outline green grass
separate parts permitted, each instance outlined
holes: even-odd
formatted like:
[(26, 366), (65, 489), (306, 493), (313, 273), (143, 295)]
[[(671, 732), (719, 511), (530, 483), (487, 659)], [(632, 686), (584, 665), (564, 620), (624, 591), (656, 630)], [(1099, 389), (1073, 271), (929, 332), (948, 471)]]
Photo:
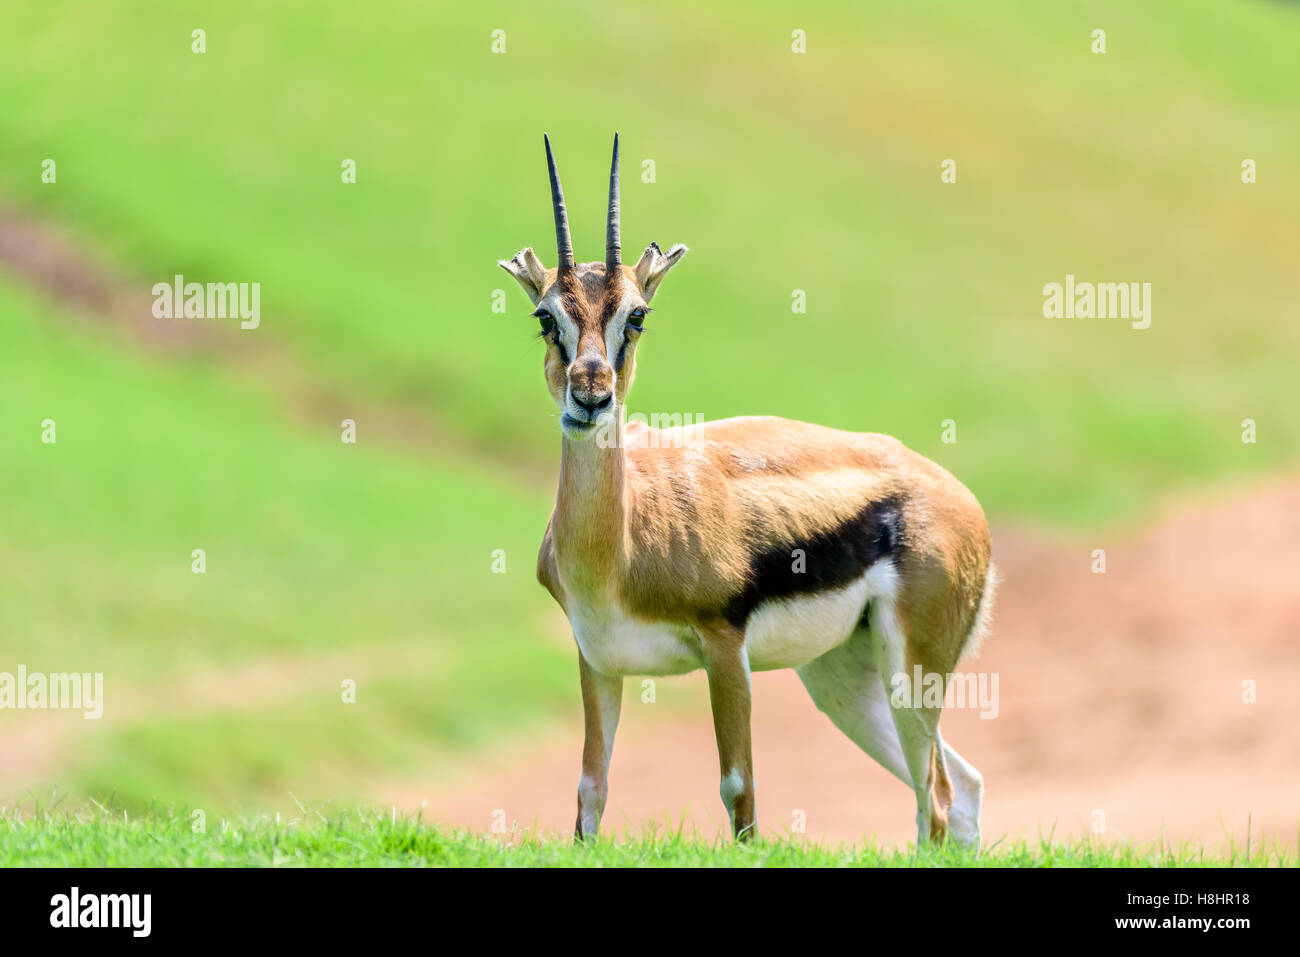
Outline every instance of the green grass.
[[(11, 764), (4, 795), (53, 786), (116, 799), (135, 810), (157, 797), (225, 808), (244, 798), (276, 808), (290, 789), (309, 796), (362, 798), (365, 776), (422, 768), (435, 781), (440, 753), (498, 739), (535, 714), (577, 700), (572, 657), (563, 643), (559, 614), (544, 602), (534, 576), (536, 545), (546, 521), (546, 492), (522, 489), (465, 462), (453, 468), (422, 451), (367, 441), (364, 417), (356, 446), (340, 442), (338, 420), (322, 418), (305, 428), (258, 391), (220, 375), (203, 362), (143, 354), (101, 335), (67, 336), (71, 322), (0, 278), (0, 407), (7, 443), (0, 475), (0, 670), (103, 672), (104, 719), (86, 722), (79, 713), (0, 714), (0, 739), (23, 716), (44, 728), (38, 765)], [(342, 703), (341, 682), (357, 681), (357, 704)], [(207, 573), (192, 573), (193, 549), (206, 549)], [(45, 418), (55, 419), (57, 442), (40, 442)], [(505, 574), (492, 573), (493, 552), (505, 551)]]
[[(7, 59), (0, 73), (0, 190), (85, 236), (143, 287), (172, 274), (263, 283), (263, 337), (290, 346), (322, 379), (369, 397), (417, 401), (448, 428), (489, 442), (497, 457), (551, 464), (558, 442), (526, 301), (495, 262), (527, 244), (554, 259), (539, 134), (548, 128), (557, 146), (581, 256), (598, 258), (607, 147), (615, 126), (624, 132), (626, 248), (685, 240), (694, 251), (664, 286), (631, 403), (644, 411), (787, 415), (851, 429), (890, 432), (957, 472), (996, 514), (1082, 526), (1139, 516), (1171, 491), (1297, 462), (1300, 422), (1275, 397), (1288, 393), (1297, 349), (1292, 265), (1300, 252), (1300, 133), (1292, 95), (1299, 77), (1300, 10), (1263, 0), (1092, 4), (1087, 11), (1023, 2), (823, 3), (792, 14), (772, 1), (707, 12), (683, 0), (613, 11), (591, 0), (506, 10), (375, 0), (363, 25), (347, 7), (247, 0), (200, 8), (143, 0), (98, 7), (53, 0), (0, 12)], [(1116, 321), (1044, 320), (1040, 288), (1065, 276), (1153, 282), (1154, 324), (1141, 334)], [(1246, 155), (1260, 163), (1259, 183), (1243, 187), (1238, 168)], [(1260, 444), (1242, 448), (1239, 422), (1260, 421)], [(1110, 52), (1089, 54), (1090, 31), (1105, 24)], [(958, 160), (958, 185), (939, 183), (940, 160)], [(809, 31), (809, 53), (789, 52), (794, 25)], [(57, 185), (39, 182), (41, 159), (59, 162)], [(358, 184), (340, 183), (341, 159), (358, 161)], [(808, 314), (790, 313), (791, 290), (807, 291)], [(193, 28), (207, 29), (208, 53), (190, 52)], [(958, 444), (940, 442), (942, 420), (958, 421)], [(508, 315), (489, 310), (496, 288), (507, 289)], [(507, 54), (490, 53), (490, 33), (506, 30)], [(640, 182), (641, 159), (656, 161), (656, 182)]]
[(998, 842), (981, 854), (950, 847), (881, 847), (869, 842), (848, 846), (820, 844), (797, 837), (766, 838), (747, 844), (702, 841), (668, 829), (627, 840), (604, 838), (581, 846), (561, 837), (517, 832), (496, 837), (457, 832), (425, 824), (417, 817), (361, 811), (307, 812), (295, 818), (210, 819), (179, 812), (152, 812), (142, 817), (96, 809), (82, 813), (0, 811), (0, 866), (219, 867), (351, 866), (396, 867), (1010, 867), (1023, 868), (1296, 866), (1294, 852), (1255, 848), (1248, 858), (1243, 851), (1213, 852), (1191, 845), (1163, 849), (1153, 845), (1134, 846), (1096, 841), (1019, 843)]

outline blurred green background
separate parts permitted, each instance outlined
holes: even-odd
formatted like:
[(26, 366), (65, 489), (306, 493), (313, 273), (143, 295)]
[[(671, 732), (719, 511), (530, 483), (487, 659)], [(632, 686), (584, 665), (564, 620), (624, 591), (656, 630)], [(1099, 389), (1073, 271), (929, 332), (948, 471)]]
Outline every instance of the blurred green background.
[[(374, 781), (436, 781), (447, 761), (577, 708), (576, 669), (561, 615), (533, 578), (534, 555), (551, 506), (560, 440), (527, 301), (495, 262), (528, 244), (555, 261), (540, 133), (554, 140), (581, 259), (600, 259), (609, 138), (622, 130), (624, 249), (686, 241), (693, 250), (660, 291), (630, 405), (632, 411), (780, 415), (893, 435), (957, 473), (993, 518), (1061, 536), (1138, 524), (1167, 498), (1280, 470), (1300, 459), (1300, 418), (1294, 414), (1300, 203), (1300, 7), (1268, 0), (1125, 3), (947, 2), (699, 5), (322, 3), (11, 0), (0, 9), (0, 216), (55, 229), (118, 285), (145, 298), (158, 280), (261, 282), (261, 328), (208, 319), (198, 341), (165, 349), (0, 267), (0, 671), (104, 671), (106, 715), (96, 723), (68, 713), (0, 712), (0, 805), (60, 791), (108, 797), (125, 806), (284, 807), (290, 799), (375, 800)], [(1152, 282), (1152, 324), (1043, 318), (1042, 287), (1070, 273), (1082, 280)], [(358, 444), (339, 441), (343, 417), (357, 420)], [(1240, 443), (1245, 417), (1259, 422), (1260, 442)], [(358, 681), (357, 704), (340, 703), (340, 681)], [(1258, 184), (1241, 183), (1242, 159), (1258, 161)], [(207, 550), (207, 574), (191, 573), (192, 549)], [(944, 159), (957, 160), (958, 183), (939, 182)], [(1095, 28), (1107, 30), (1107, 54), (1089, 52)], [(45, 418), (57, 421), (57, 444), (40, 443)], [(807, 54), (791, 53), (792, 30), (806, 30)], [(343, 159), (357, 161), (357, 183), (340, 182)], [(807, 292), (807, 314), (791, 313), (793, 289)], [(941, 442), (942, 420), (956, 420), (958, 442)], [(57, 183), (41, 182), (43, 159), (57, 161)], [(206, 54), (191, 52), (193, 29), (206, 30)], [(506, 53), (492, 53), (492, 31), (505, 30)], [(496, 289), (506, 289), (507, 313), (491, 311)]]

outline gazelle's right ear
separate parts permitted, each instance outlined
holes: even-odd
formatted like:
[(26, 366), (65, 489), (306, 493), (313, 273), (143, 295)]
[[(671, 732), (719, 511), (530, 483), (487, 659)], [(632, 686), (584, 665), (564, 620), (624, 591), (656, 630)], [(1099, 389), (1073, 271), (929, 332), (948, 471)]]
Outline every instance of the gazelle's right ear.
[(530, 246), (523, 249), (510, 260), (502, 260), (497, 263), (512, 275), (530, 298), (532, 304), (536, 305), (540, 299), (546, 283), (546, 270)]

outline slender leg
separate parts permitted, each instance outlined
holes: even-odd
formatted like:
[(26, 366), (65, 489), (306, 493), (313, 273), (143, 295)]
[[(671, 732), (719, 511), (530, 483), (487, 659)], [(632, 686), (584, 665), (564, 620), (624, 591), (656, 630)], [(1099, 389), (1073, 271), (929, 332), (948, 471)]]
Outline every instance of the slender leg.
[(751, 739), (751, 689), (748, 657), (743, 632), (728, 625), (720, 624), (698, 629), (702, 641), (721, 770), (720, 794), (730, 818), (736, 840), (749, 840), (756, 834), (755, 793)]
[[(952, 800), (952, 790), (944, 760), (946, 755), (939, 750), (938, 726), (940, 709), (912, 706), (912, 700), (895, 701), (891, 693), (890, 707), (917, 804), (918, 845), (931, 841), (941, 841), (947, 836), (947, 819)], [(895, 675), (911, 679), (907, 666), (906, 636), (892, 603), (883, 601), (876, 604), (871, 614), (871, 631), (877, 667), (886, 686), (892, 689)]]
[(938, 741), (943, 754), (945, 765), (952, 780), (954, 794), (948, 820), (950, 837), (956, 842), (962, 845), (978, 849), (980, 845), (980, 816), (984, 787), (981, 774), (939, 736)]
[(623, 685), (622, 677), (604, 675), (594, 670), (579, 651), (580, 678), (584, 709), (585, 735), (582, 762), (582, 774), (578, 790), (578, 807), (575, 828), (575, 842), (597, 834), (608, 794), (608, 771), (614, 739), (620, 715)]
[(869, 756), (904, 783), (911, 787), (911, 775), (904, 756), (889, 703), (889, 687), (877, 670), (871, 634), (867, 628), (860, 628), (846, 642), (813, 661), (798, 667), (796, 671), (816, 705), (834, 724)]

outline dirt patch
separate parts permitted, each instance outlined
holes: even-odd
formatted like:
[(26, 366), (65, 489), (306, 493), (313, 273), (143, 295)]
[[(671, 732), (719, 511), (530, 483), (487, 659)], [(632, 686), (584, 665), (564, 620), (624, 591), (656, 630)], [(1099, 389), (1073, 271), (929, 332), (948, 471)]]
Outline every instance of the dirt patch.
[[(1247, 832), (1295, 850), (1300, 822), (1300, 601), (1300, 481), (1290, 481), (1230, 503), (1182, 509), (1141, 536), (1068, 546), (1047, 544), (1013, 531), (995, 535), (995, 554), (1004, 574), (993, 632), (979, 656), (962, 667), (998, 675), (998, 715), (984, 720), (976, 710), (949, 710), (943, 719), (945, 738), (985, 774), (987, 793), (983, 821), (986, 838), (1084, 835), (1104, 816), (1105, 835), (1111, 839), (1224, 844), (1230, 832), (1240, 848)], [(866, 758), (816, 711), (792, 671), (755, 675), (754, 733), (760, 826), (769, 832), (787, 832), (802, 812), (809, 837), (853, 841), (868, 835), (899, 844), (914, 839), (912, 797), (906, 788)], [(648, 821), (680, 823), (713, 837), (725, 819), (719, 799), (715, 750), (702, 675), (683, 680), (689, 710), (640, 703), (637, 682), (629, 680), (612, 770), (606, 830), (641, 832)], [(582, 731), (578, 721), (518, 740), (463, 767), (440, 769), (438, 785), (392, 785), (373, 794), (376, 800), (409, 808), (423, 805), (426, 817), (484, 831), (498, 809), (521, 825), (568, 831), (572, 826)], [(1094, 547), (1106, 549), (1106, 574), (1092, 572)], [(1256, 703), (1243, 702), (1244, 682), (1255, 682)]]
[(0, 267), (32, 290), (65, 307), (64, 314), (137, 345), (163, 354), (216, 356), (232, 371), (276, 399), (288, 419), (337, 437), (342, 419), (354, 419), (366, 441), (375, 441), (432, 456), (444, 461), (459, 457), (491, 464), (494, 471), (532, 486), (554, 478), (554, 463), (520, 458), (517, 448), (504, 455), (501, 443), (467, 436), (439, 420), (431, 401), (389, 394), (378, 401), (363, 391), (350, 392), (327, 383), (286, 342), (265, 328), (275, 322), (269, 315), (258, 330), (240, 330), (238, 323), (192, 319), (159, 319), (153, 316), (153, 282), (170, 281), (172, 276), (129, 277), (114, 269), (77, 237), (55, 225), (0, 203)]
[(112, 328), (137, 340), (145, 341), (154, 346), (212, 348), (217, 338), (205, 334), (203, 323), (158, 321), (152, 315), (151, 284), (130, 282), (120, 277), (67, 233), (54, 226), (12, 208), (0, 206), (0, 265), (26, 285), (50, 299), (66, 306), (71, 314)]

